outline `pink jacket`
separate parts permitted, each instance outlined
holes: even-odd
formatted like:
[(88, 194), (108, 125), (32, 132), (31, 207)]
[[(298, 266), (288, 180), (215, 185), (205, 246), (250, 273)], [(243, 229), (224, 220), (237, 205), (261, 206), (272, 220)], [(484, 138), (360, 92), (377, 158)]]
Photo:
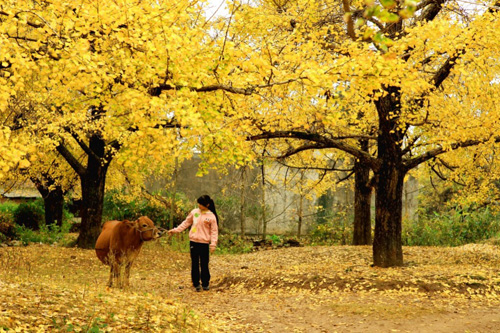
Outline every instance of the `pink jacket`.
[(218, 236), (218, 228), (216, 218), (214, 214), (210, 211), (202, 214), (200, 209), (193, 209), (189, 214), (185, 220), (178, 226), (171, 231), (178, 233), (183, 231), (192, 225), (191, 229), (189, 233), (189, 237), (191, 241), (199, 243), (210, 244), (210, 248), (215, 248), (217, 244)]

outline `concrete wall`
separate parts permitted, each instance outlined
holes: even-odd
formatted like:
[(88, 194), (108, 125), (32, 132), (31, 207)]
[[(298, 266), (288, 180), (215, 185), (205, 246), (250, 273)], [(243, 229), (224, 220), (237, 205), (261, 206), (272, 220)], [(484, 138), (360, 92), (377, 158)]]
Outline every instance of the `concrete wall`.
[[(265, 214), (268, 234), (297, 234), (299, 216), (302, 215), (302, 235), (317, 222), (316, 207), (319, 199), (310, 190), (302, 195), (298, 194), (301, 184), (305, 180), (315, 180), (316, 175), (312, 173), (301, 173), (295, 170), (288, 169), (276, 163), (265, 166), (264, 170), (266, 182), (263, 188), (260, 167), (241, 169), (232, 169), (225, 173), (219, 173), (213, 170), (203, 177), (196, 176), (200, 160), (199, 156), (180, 164), (177, 176), (177, 191), (185, 194), (193, 203), (193, 208), (197, 207), (195, 199), (204, 194), (208, 194), (216, 201), (218, 213), (224, 228), (236, 232), (241, 231), (241, 203), (244, 202), (246, 234), (260, 234), (263, 228), (262, 215), (263, 215), (262, 202), (266, 202)], [(333, 191), (329, 191), (329, 210), (336, 212), (341, 210), (346, 219), (346, 223), (352, 223), (354, 196), (352, 187), (341, 187)], [(403, 207), (403, 218), (414, 218), (417, 207), (418, 182), (413, 177), (409, 177), (404, 188)], [(165, 188), (165, 180), (156, 179), (150, 182), (148, 187), (153, 190)], [(262, 191), (264, 187), (264, 197)]]

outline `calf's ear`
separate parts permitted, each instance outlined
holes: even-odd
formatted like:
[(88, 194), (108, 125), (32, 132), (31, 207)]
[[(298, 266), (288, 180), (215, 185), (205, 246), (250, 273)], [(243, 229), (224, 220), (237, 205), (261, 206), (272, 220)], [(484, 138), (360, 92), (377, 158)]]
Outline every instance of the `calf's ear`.
[(123, 222), (127, 225), (131, 227), (135, 227), (136, 225), (136, 221), (134, 221), (124, 220)]

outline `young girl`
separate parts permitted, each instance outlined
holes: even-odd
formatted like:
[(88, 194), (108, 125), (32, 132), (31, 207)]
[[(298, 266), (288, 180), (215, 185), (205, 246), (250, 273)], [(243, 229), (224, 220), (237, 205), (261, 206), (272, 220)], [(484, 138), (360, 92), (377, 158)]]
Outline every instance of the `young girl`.
[[(192, 226), (189, 233), (190, 243), (190, 251), (192, 263), (191, 272), (192, 282), (197, 291), (205, 290), (209, 290), (210, 275), (209, 268), (209, 253), (214, 252), (217, 244), (218, 236), (218, 219), (214, 202), (207, 194), (197, 198), (198, 208), (191, 211), (185, 220), (178, 226), (168, 231), (169, 234), (179, 233)], [(201, 287), (200, 284), (200, 267), (201, 269)]]

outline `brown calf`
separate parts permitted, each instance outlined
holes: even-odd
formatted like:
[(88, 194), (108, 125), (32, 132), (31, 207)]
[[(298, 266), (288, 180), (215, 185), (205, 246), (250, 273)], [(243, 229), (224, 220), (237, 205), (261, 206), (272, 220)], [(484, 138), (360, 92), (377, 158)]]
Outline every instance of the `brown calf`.
[[(144, 241), (149, 241), (160, 237), (161, 233), (151, 220), (144, 215), (135, 221), (109, 221), (104, 224), (101, 233), (96, 242), (95, 248), (97, 256), (103, 263), (110, 266), (110, 274), (108, 286), (112, 287), (115, 279), (119, 287), (128, 287), (129, 283), (130, 269), (134, 261), (139, 253)], [(121, 268), (125, 265), (125, 275), (123, 280), (121, 276)]]

